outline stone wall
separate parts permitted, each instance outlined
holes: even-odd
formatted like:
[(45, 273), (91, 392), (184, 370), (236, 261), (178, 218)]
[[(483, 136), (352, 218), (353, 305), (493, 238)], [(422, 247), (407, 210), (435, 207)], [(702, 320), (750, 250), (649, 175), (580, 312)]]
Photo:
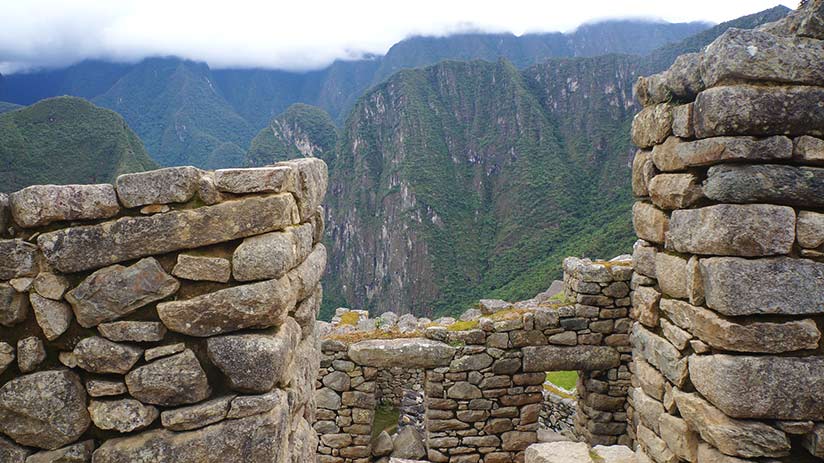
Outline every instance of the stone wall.
[(573, 397), (564, 397), (544, 387), (543, 394), (543, 400), (539, 418), (539, 423), (543, 429), (548, 429), (573, 440), (579, 439), (575, 432), (575, 428), (577, 408), (577, 399)]
[(638, 462), (734, 462), (757, 461), (792, 462), (817, 461), (824, 456), (824, 358), (820, 344), (824, 305), (824, 131), (824, 1), (815, 0), (786, 19), (754, 30), (730, 29), (700, 53), (682, 56), (665, 73), (640, 79), (636, 90), (645, 107), (634, 120), (632, 138), (640, 148), (633, 166), (633, 191), (639, 198), (632, 211), (638, 238), (634, 253), (633, 316), (638, 322), (633, 329), (632, 420), (638, 440)]
[(164, 461), (187, 462), (304, 462), (313, 460), (316, 449), (313, 390), (319, 364), (318, 339), (315, 322), (321, 299), (320, 279), (325, 267), (326, 251), (319, 242), (324, 230), (320, 203), (326, 191), (327, 173), (323, 161), (305, 159), (257, 169), (233, 169), (205, 172), (188, 166), (120, 176), (114, 185), (33, 186), (0, 198), (0, 453), (2, 462), (91, 461), (99, 462)]

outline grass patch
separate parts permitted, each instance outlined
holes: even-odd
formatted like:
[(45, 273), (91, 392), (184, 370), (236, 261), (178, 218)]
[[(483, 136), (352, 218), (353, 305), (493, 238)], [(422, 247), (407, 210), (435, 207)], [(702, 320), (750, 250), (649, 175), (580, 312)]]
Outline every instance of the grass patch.
[(555, 371), (553, 372), (548, 372), (546, 376), (547, 381), (566, 390), (575, 390), (578, 378), (578, 371)]
[(447, 330), (452, 332), (461, 331), (466, 331), (471, 330), (477, 328), (479, 324), (478, 320), (472, 320), (468, 321), (457, 321), (448, 326), (447, 325)]
[(385, 430), (391, 435), (397, 431), (399, 416), (399, 410), (394, 407), (386, 405), (381, 405), (376, 408), (372, 428), (372, 437), (373, 439), (378, 436), (381, 432)]
[(486, 317), (495, 320), (509, 320), (522, 317), (524, 313), (531, 312), (531, 310), (525, 309), (518, 309), (510, 308), (495, 313)]

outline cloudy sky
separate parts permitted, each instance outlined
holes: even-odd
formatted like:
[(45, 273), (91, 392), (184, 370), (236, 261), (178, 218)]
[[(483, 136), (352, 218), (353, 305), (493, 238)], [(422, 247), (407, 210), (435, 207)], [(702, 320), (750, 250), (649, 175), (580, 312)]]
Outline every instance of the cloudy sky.
[[(213, 67), (259, 67), (301, 70), (323, 67), (336, 58), (351, 59), (367, 53), (383, 54), (396, 42), (411, 35), (442, 35), (469, 29), (520, 34), (528, 32), (569, 31), (582, 23), (600, 19), (626, 17), (660, 19), (675, 22), (702, 20), (720, 22), (775, 6), (779, 0), (587, 0), (568, 1), (548, 0), (410, 0), (401, 2), (384, 0), (221, 0), (0, 0), (0, 74), (34, 68), (62, 66), (88, 58), (134, 61), (147, 56), (174, 55), (207, 62)], [(782, 1), (785, 6), (794, 7), (798, 1)]]

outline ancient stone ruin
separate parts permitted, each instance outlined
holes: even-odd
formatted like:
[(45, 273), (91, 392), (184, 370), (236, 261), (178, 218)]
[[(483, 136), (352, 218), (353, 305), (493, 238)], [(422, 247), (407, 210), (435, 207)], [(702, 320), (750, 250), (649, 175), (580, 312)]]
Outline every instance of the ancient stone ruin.
[(326, 264), (321, 203), (328, 179), (324, 162), (308, 158), (259, 169), (233, 169), (205, 172), (188, 166), (120, 176), (115, 185), (31, 186), (1, 199), (0, 212), (0, 386), (0, 462), (30, 462), (108, 462), (312, 462), (316, 447), (313, 390), (319, 365), (315, 321), (322, 296), (319, 282)]

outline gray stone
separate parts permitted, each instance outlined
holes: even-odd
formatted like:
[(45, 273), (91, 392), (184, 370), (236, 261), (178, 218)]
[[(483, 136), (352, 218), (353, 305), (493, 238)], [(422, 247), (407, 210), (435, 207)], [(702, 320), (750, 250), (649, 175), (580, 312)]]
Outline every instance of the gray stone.
[(634, 359), (635, 372), (635, 376), (644, 392), (648, 395), (659, 401), (663, 401), (665, 379), (663, 375), (641, 358)]
[(351, 382), (349, 375), (344, 372), (340, 371), (334, 371), (324, 376), (322, 381), (323, 385), (335, 391), (339, 392), (343, 392), (349, 390)]
[(687, 208), (696, 204), (704, 197), (701, 186), (697, 178), (691, 174), (659, 174), (652, 178), (649, 184), (649, 191), (653, 204), (662, 209), (669, 210)]
[(657, 368), (668, 379), (674, 384), (679, 387), (683, 385), (688, 376), (688, 362), (687, 358), (681, 356), (680, 352), (665, 339), (647, 330), (636, 323), (633, 328), (631, 339), (635, 354), (639, 355), (649, 363)]
[(247, 238), (235, 249), (232, 260), (233, 274), (237, 281), (246, 281), (279, 278), (305, 260), (312, 250), (313, 244), (313, 232), (311, 224), (305, 224), (295, 227), (290, 227), (282, 231), (264, 234)]
[(196, 281), (209, 281), (225, 283), (228, 282), (231, 276), (231, 264), (229, 260), (223, 258), (215, 257), (198, 256), (183, 254), (178, 255), (176, 264), (172, 271), (172, 275), (184, 279)]
[(661, 73), (646, 77), (640, 77), (634, 89), (638, 99), (645, 106), (677, 100), (691, 100), (699, 92), (705, 88), (700, 71), (703, 53), (687, 53), (677, 57), (669, 69)]
[(154, 204), (181, 203), (186, 202), (193, 198), (199, 187), (199, 180), (202, 174), (199, 169), (189, 166), (172, 167), (137, 173), (126, 174), (118, 176), (116, 180), (117, 195), (124, 206), (129, 208)]
[(662, 413), (659, 418), (660, 436), (666, 442), (667, 446), (677, 457), (690, 462), (695, 462), (697, 456), (699, 440), (698, 434), (690, 429), (687, 424), (683, 419), (664, 413)]
[(824, 424), (817, 424), (813, 431), (805, 435), (802, 441), (802, 446), (811, 454), (820, 458), (824, 457)]
[(29, 299), (35, 315), (36, 320), (46, 338), (50, 341), (55, 340), (67, 330), (72, 319), (72, 312), (70, 306), (64, 302), (56, 301), (44, 298), (35, 293), (30, 293)]
[(278, 163), (275, 166), (288, 166), (292, 168), (296, 171), (295, 186), (293, 193), (296, 199), (300, 214), (301, 221), (305, 221), (314, 215), (323, 200), (327, 190), (328, 180), (328, 169), (326, 163), (317, 158), (302, 158)]
[(648, 203), (642, 202), (636, 202), (633, 207), (633, 214), (632, 218), (635, 231), (639, 238), (655, 243), (663, 243), (665, 239), (665, 235), (669, 227), (669, 217), (665, 212)]
[(286, 276), (289, 280), (292, 287), (296, 294), (297, 300), (304, 300), (312, 294), (319, 283), (326, 268), (327, 260), (327, 251), (325, 247), (322, 243), (318, 243), (314, 247), (312, 251), (302, 263), (290, 271)]
[(493, 358), (486, 353), (482, 352), (477, 354), (462, 356), (451, 361), (450, 368), (450, 372), (457, 372), (480, 371), (490, 366), (493, 362)]
[(687, 262), (686, 271), (686, 292), (690, 303), (697, 305), (701, 305), (705, 302), (703, 283), (700, 270), (699, 259), (697, 256), (691, 256)]
[(118, 322), (103, 323), (98, 326), (98, 329), (103, 336), (112, 341), (121, 342), (157, 342), (162, 340), (166, 333), (166, 329), (161, 322), (137, 321), (116, 321)]
[(372, 456), (377, 457), (387, 456), (387, 455), (391, 454), (394, 448), (392, 439), (389, 434), (385, 431), (381, 431), (371, 442), (371, 450)]
[(83, 339), (77, 343), (73, 351), (77, 364), (80, 368), (93, 373), (106, 373), (125, 374), (134, 366), (143, 354), (143, 350), (136, 347), (115, 343), (101, 337), (95, 336)]
[(44, 272), (37, 275), (37, 276), (33, 281), (33, 287), (38, 294), (46, 298), (56, 300), (60, 300), (69, 287), (69, 283), (65, 277), (51, 273)]
[(480, 388), (466, 381), (458, 381), (447, 389), (447, 397), (451, 399), (464, 400), (477, 399), (483, 396)]
[(26, 463), (87, 463), (91, 461), (93, 452), (95, 447), (93, 440), (87, 440), (55, 450), (39, 452), (30, 456), (26, 459)]
[(406, 338), (402, 339), (378, 340), (361, 341), (350, 346), (348, 350), (348, 356), (359, 365), (380, 368), (400, 367), (405, 368), (435, 368), (449, 365), (456, 351), (455, 348), (443, 343), (422, 338)]
[(696, 463), (749, 463), (754, 460), (746, 460), (725, 455), (717, 450), (713, 447), (703, 442), (698, 444), (696, 456)]
[(678, 105), (673, 108), (673, 122), (672, 126), (673, 134), (677, 137), (690, 139), (694, 137), (693, 112), (693, 103)]
[(289, 193), (276, 195), (248, 197), (215, 205), (148, 216), (122, 218), (112, 222), (70, 228), (42, 234), (36, 239), (48, 262), (59, 271), (67, 273), (93, 269), (127, 260), (185, 249), (196, 248), (277, 230), (296, 223), (299, 219), (294, 198)]
[(28, 295), (18, 291), (10, 285), (5, 283), (0, 283), (0, 325), (11, 327), (26, 320), (29, 310), (29, 300)]
[(19, 446), (12, 441), (0, 435), (0, 461), (7, 463), (24, 463), (31, 450), (24, 447)]
[(288, 278), (284, 277), (278, 280), (269, 280), (251, 284), (231, 287), (188, 299), (157, 304), (157, 311), (161, 320), (170, 330), (192, 336), (205, 337), (235, 331), (246, 328), (265, 328), (281, 325), (285, 320), (289, 311), (293, 309), (296, 302), (293, 288)]
[(91, 422), (86, 407), (86, 394), (78, 376), (68, 370), (57, 370), (33, 373), (10, 380), (0, 390), (0, 431), (13, 439), (19, 444), (51, 450), (59, 448), (75, 441), (85, 432)]
[(184, 351), (186, 347), (184, 343), (176, 343), (174, 344), (160, 346), (148, 349), (144, 352), (144, 357), (147, 362), (154, 360), (158, 358), (164, 357), (178, 353)]
[(814, 249), (824, 245), (824, 214), (808, 211), (801, 211), (798, 213), (797, 228), (797, 238), (798, 242), (802, 247)]
[(824, 88), (807, 86), (769, 86), (736, 85), (711, 88), (700, 93), (695, 101), (694, 114), (695, 134), (699, 138), (727, 135), (748, 135), (759, 136), (782, 135), (810, 135), (820, 137), (824, 136), (824, 106), (818, 105), (824, 98)]
[(652, 161), (651, 152), (647, 150), (638, 150), (633, 158), (632, 169), (632, 190), (634, 195), (640, 197), (644, 197), (649, 195), (648, 185), (657, 172)]
[(159, 413), (156, 407), (145, 405), (138, 401), (133, 399), (121, 399), (105, 401), (92, 400), (89, 405), (88, 409), (92, 420), (96, 427), (103, 430), (112, 430), (123, 433), (143, 429), (147, 427), (157, 419)]
[(215, 184), (220, 191), (238, 194), (269, 192), (279, 193), (294, 190), (295, 174), (292, 168), (284, 166), (270, 166), (268, 167), (233, 169), (219, 169), (214, 172)]
[(642, 424), (650, 429), (659, 435), (661, 434), (659, 426), (659, 418), (665, 413), (663, 405), (658, 401), (646, 395), (641, 388), (631, 388), (629, 394), (632, 400), (632, 404), (637, 416)]
[(18, 341), (17, 346), (17, 350), (18, 364), (19, 368), (22, 373), (29, 373), (35, 370), (46, 358), (46, 352), (42, 341), (35, 336), (31, 336)]
[(528, 463), (593, 463), (589, 447), (585, 442), (570, 442), (562, 441), (548, 443), (534, 444), (527, 448), (525, 454), (525, 461)]
[(225, 462), (268, 463), (275, 461), (282, 461), (288, 448), (284, 444), (289, 427), (288, 414), (288, 407), (282, 405), (265, 414), (221, 422), (199, 430), (178, 433), (166, 430), (155, 430), (129, 437), (107, 440), (94, 454), (94, 463), (133, 463), (135, 455), (140, 455), (144, 462), (172, 461), (178, 463), (221, 463)]
[(293, 352), (300, 340), (301, 329), (293, 319), (289, 319), (278, 330), (276, 334), (250, 334), (219, 336), (207, 339), (207, 351), (210, 359), (228, 378), (230, 387), (234, 390), (247, 393), (266, 393), (278, 384), (285, 385), (286, 371), (290, 365)]
[(824, 371), (824, 359), (816, 357), (774, 357), (733, 356), (720, 354), (707, 356), (691, 356), (690, 361), (690, 377), (697, 390), (714, 405), (733, 418), (743, 418), (821, 421), (824, 417), (824, 390), (820, 386)]
[(792, 158), (803, 163), (814, 164), (824, 164), (824, 140), (808, 136), (802, 136), (794, 139), (793, 154)]
[(664, 336), (673, 346), (682, 351), (685, 349), (692, 337), (690, 333), (682, 329), (665, 319), (660, 319), (660, 325)]
[(207, 205), (213, 205), (223, 201), (223, 196), (215, 184), (213, 172), (203, 172), (203, 173), (198, 182), (198, 197)]
[(176, 292), (179, 287), (179, 282), (167, 274), (154, 258), (148, 257), (128, 267), (114, 265), (99, 270), (91, 274), (77, 287), (67, 293), (66, 298), (72, 305), (79, 324), (84, 327), (93, 327), (101, 323), (118, 319), (150, 303), (164, 298)]
[(208, 425), (218, 422), (226, 418), (231, 403), (234, 396), (225, 396), (189, 406), (170, 410), (163, 411), (161, 415), (161, 420), (163, 427), (175, 431), (183, 431), (201, 428)]
[(786, 166), (782, 165), (719, 165), (710, 168), (704, 186), (706, 196), (715, 201), (733, 203), (767, 203), (816, 208), (824, 208), (824, 168)]
[(695, 209), (673, 211), (667, 236), (667, 247), (676, 251), (696, 254), (725, 255), (755, 257), (789, 253), (795, 240), (795, 212), (791, 207), (763, 204), (733, 205), (729, 203)]
[(424, 458), (427, 454), (423, 439), (419, 431), (412, 426), (406, 426), (398, 432), (393, 441), (394, 449), (391, 455), (393, 458), (410, 459), (415, 460)]
[(760, 314), (816, 314), (824, 312), (824, 264), (804, 259), (782, 258), (773, 258), (752, 260), (737, 258), (710, 258), (700, 260), (700, 265), (707, 307), (725, 315), (734, 316)]
[(659, 319), (659, 302), (661, 298), (661, 293), (652, 287), (642, 287), (637, 288), (631, 295), (633, 314), (633, 318), (637, 319), (641, 324), (651, 327), (657, 327)]
[(656, 277), (655, 268), (657, 251), (655, 247), (650, 245), (642, 240), (637, 240), (633, 247), (632, 264), (636, 272), (649, 277), (654, 278)]
[(656, 256), (656, 273), (658, 280), (662, 293), (674, 298), (685, 298), (688, 296), (687, 289), (687, 259), (676, 255), (663, 252), (658, 252)]
[(761, 81), (811, 85), (820, 85), (824, 80), (824, 69), (818, 65), (824, 58), (824, 43), (820, 40), (813, 40), (801, 37), (783, 37), (756, 30), (730, 28), (705, 49), (702, 70), (702, 77), (708, 88), (725, 81)]
[(648, 106), (634, 116), (631, 132), (632, 142), (640, 148), (649, 148), (664, 141), (671, 134), (672, 128), (672, 105), (667, 103), (663, 103), (652, 106)]
[(341, 396), (335, 392), (328, 388), (321, 388), (316, 391), (315, 395), (315, 399), (318, 407), (322, 409), (337, 410), (341, 405)]
[(169, 406), (193, 403), (203, 400), (209, 396), (211, 392), (205, 372), (192, 351), (187, 349), (182, 353), (160, 359), (129, 372), (126, 376), (126, 384), (130, 394), (142, 402), (152, 404)]
[(13, 363), (16, 357), (14, 348), (11, 344), (4, 342), (0, 342), (0, 375)]
[(36, 185), (27, 187), (10, 195), (10, 207), (15, 222), (22, 227), (28, 228), (45, 225), (57, 221), (102, 219), (115, 216), (120, 210), (114, 188), (107, 183), (97, 185)]
[(654, 461), (664, 463), (678, 463), (678, 459), (671, 450), (667, 447), (666, 442), (661, 439), (656, 433), (642, 424), (638, 424), (636, 436), (640, 448), (642, 448), (651, 456)]
[(755, 457), (779, 457), (789, 454), (790, 448), (790, 441), (784, 433), (763, 423), (752, 421), (737, 420), (729, 417), (696, 394), (692, 393), (685, 393), (675, 389), (673, 395), (683, 419), (687, 422), (690, 428), (698, 432), (702, 439), (718, 448), (724, 454), (748, 458)]
[(572, 346), (577, 345), (577, 333), (574, 331), (566, 331), (549, 336), (547, 340), (549, 344), (561, 345)]
[(6, 240), (0, 239), (0, 254), (4, 257), (0, 262), (0, 280), (8, 280), (20, 277), (34, 276), (38, 273), (37, 262), (37, 246), (19, 239), (10, 239)]
[(524, 372), (579, 370), (605, 370), (617, 367), (620, 363), (620, 355), (615, 348), (599, 346), (581, 346), (569, 347), (547, 346), (529, 346), (523, 348), (523, 368)]
[(99, 379), (90, 379), (86, 381), (86, 389), (89, 396), (94, 397), (104, 397), (121, 395), (126, 393), (127, 389), (125, 383), (121, 381), (115, 381)]
[(233, 419), (264, 413), (269, 411), (276, 407), (287, 403), (287, 393), (277, 389), (275, 389), (267, 394), (251, 396), (239, 396), (233, 399), (228, 412), (226, 418)]
[(677, 171), (692, 167), (707, 166), (729, 161), (764, 161), (787, 160), (792, 157), (793, 143), (788, 137), (776, 136), (765, 138), (739, 136), (737, 137), (716, 137), (686, 142), (674, 137), (669, 137), (664, 144), (655, 146), (653, 150), (653, 159), (658, 169), (665, 171)]

